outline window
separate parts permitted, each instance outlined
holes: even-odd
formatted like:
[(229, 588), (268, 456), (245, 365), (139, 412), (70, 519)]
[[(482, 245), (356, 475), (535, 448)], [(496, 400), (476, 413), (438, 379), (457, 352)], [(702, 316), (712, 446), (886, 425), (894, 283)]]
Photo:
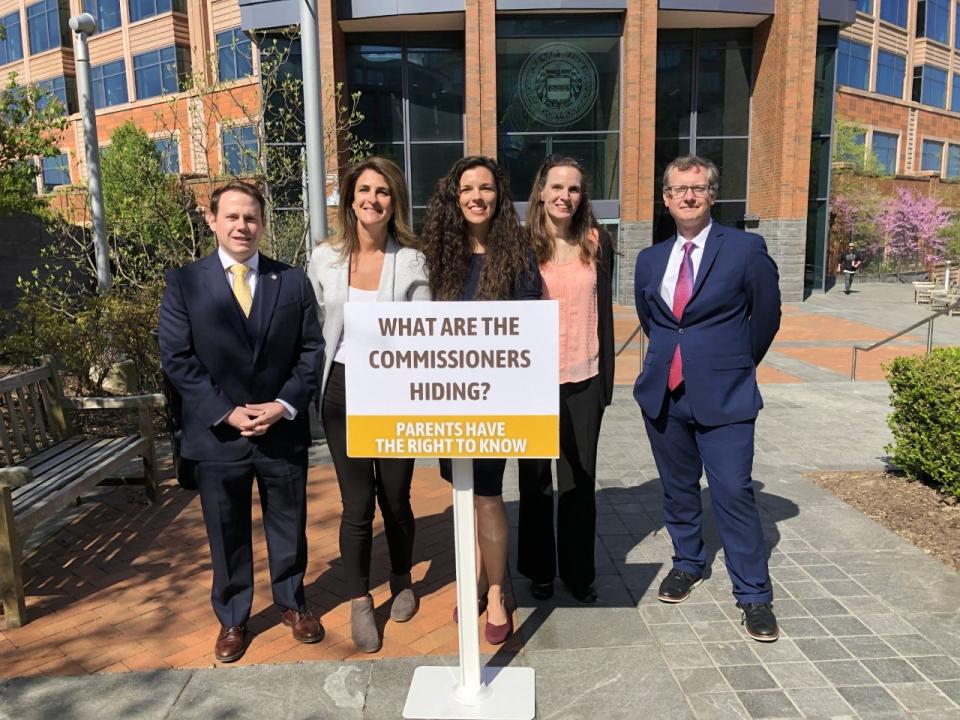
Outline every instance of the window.
[(899, 135), (875, 131), (873, 134), (872, 145), (872, 149), (880, 165), (887, 174), (895, 174), (897, 167), (897, 152)]
[(225, 174), (237, 175), (254, 173), (259, 164), (259, 142), (253, 125), (243, 125), (223, 129), (223, 166)]
[(227, 81), (248, 76), (253, 74), (251, 45), (250, 38), (238, 28), (216, 33), (217, 58), (218, 62), (218, 77), (220, 81)]
[(878, 50), (877, 62), (876, 92), (898, 98), (902, 98), (905, 72), (905, 57), (883, 50)]
[(179, 88), (179, 79), (184, 77), (189, 71), (189, 51), (184, 48), (176, 47), (172, 45), (133, 56), (135, 79), (136, 97), (140, 99), (158, 96), (163, 94), (176, 92)]
[(952, 79), (951, 102), (950, 109), (955, 112), (960, 112), (960, 74), (953, 74)]
[(960, 3), (958, 3), (956, 7), (955, 24), (955, 43), (954, 41), (955, 48), (960, 49)]
[(849, 40), (845, 38), (840, 38), (837, 53), (837, 82), (842, 85), (867, 90), (869, 82), (869, 70), (871, 50), (870, 46)]
[(960, 177), (960, 145), (948, 144), (947, 159), (947, 166), (946, 177)]
[(881, 0), (880, 9), (880, 18), (884, 20), (902, 27), (907, 27), (907, 0)]
[[(674, 223), (662, 204), (662, 173), (667, 163), (679, 155), (693, 153), (707, 157), (717, 164), (721, 172), (720, 187), (712, 215), (719, 222), (734, 226), (741, 221), (746, 209), (750, 103), (752, 68), (752, 34), (741, 30), (663, 30), (658, 33), (656, 102), (655, 183), (653, 190), (655, 211), (654, 240), (661, 240), (674, 232)], [(834, 73), (834, 48), (830, 49), (829, 65), (830, 84), (832, 89)]]
[(68, 115), (78, 111), (77, 91), (75, 78), (60, 76), (58, 77), (37, 81), (37, 86), (49, 94), (40, 100), (40, 108), (44, 107), (55, 97)]
[(923, 140), (922, 144), (921, 161), (921, 171), (936, 171), (937, 173), (941, 172), (944, 143), (931, 140)]
[(122, 58), (102, 65), (91, 67), (91, 73), (94, 103), (95, 107), (100, 108), (128, 102), (128, 96), (125, 72), (125, 62)]
[(120, 4), (120, 0), (84, 0), (84, 9), (95, 16), (97, 20), (97, 28), (101, 32), (120, 27), (121, 23)]
[(43, 0), (27, 7), (27, 16), (30, 50), (30, 54), (37, 54), (58, 47), (68, 47), (70, 43), (69, 35), (68, 20), (69, 11), (68, 0)]
[(950, 0), (919, 0), (917, 4), (916, 37), (925, 37), (947, 45), (949, 36), (949, 14)]
[(185, 4), (184, 0), (129, 0), (130, 21), (134, 22), (149, 17), (172, 11), (185, 12)]
[(20, 19), (19, 11), (15, 11), (0, 19), (0, 26), (3, 26), (5, 33), (5, 37), (0, 40), (0, 65), (16, 61), (23, 58), (23, 50)]
[(56, 156), (42, 158), (42, 177), (45, 190), (49, 192), (56, 186), (63, 185), (69, 185), (71, 181), (69, 169), (69, 162), (68, 155), (64, 153)]
[(944, 108), (946, 103), (947, 70), (928, 65), (914, 66), (912, 96), (913, 100), (927, 105)]
[[(361, 92), (359, 108), (365, 117), (356, 133), (373, 144), (373, 152), (390, 157), (403, 169), (410, 185), (412, 220), (415, 226), (419, 224), (437, 179), (443, 176), (455, 160), (464, 155), (464, 60), (462, 34), (430, 33), (429, 35), (401, 34), (380, 37), (377, 42), (364, 41), (347, 47), (349, 92)], [(513, 158), (501, 156), (501, 160), (509, 172)], [(517, 192), (516, 197), (521, 200), (526, 199)]]
[(872, 0), (857, 0), (857, 10), (868, 14), (872, 14)]
[(180, 170), (179, 163), (179, 150), (177, 140), (171, 136), (167, 138), (158, 138), (154, 139), (154, 145), (160, 157), (161, 167), (164, 172), (170, 174), (179, 174)]

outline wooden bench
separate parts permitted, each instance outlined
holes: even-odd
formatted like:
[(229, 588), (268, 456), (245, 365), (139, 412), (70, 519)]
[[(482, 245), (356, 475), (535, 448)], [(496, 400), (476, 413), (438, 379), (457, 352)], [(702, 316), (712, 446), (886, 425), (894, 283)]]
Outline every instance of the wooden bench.
[[(132, 460), (142, 457), (144, 473), (143, 481), (149, 501), (156, 502), (158, 489), (152, 412), (164, 404), (164, 396), (157, 394), (102, 398), (64, 397), (61, 381), (51, 360), (39, 367), (0, 379), (0, 442), (6, 466), (0, 468), (0, 595), (7, 628), (18, 627), (26, 622), (25, 599), (21, 571), (23, 541), (35, 527), (80, 499), (81, 495), (117, 473)], [(136, 409), (138, 413), (138, 432), (124, 437), (99, 438), (74, 433), (70, 419), (73, 412), (103, 409)]]

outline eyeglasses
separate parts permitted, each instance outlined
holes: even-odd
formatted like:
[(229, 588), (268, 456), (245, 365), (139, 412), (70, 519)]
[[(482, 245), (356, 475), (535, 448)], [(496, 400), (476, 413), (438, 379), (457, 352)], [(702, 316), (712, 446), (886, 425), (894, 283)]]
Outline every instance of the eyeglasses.
[(664, 187), (664, 192), (671, 197), (683, 198), (688, 191), (692, 191), (695, 197), (700, 198), (706, 197), (711, 191), (715, 189), (715, 185), (694, 185), (690, 186), (684, 185), (677, 185), (673, 186), (668, 186)]

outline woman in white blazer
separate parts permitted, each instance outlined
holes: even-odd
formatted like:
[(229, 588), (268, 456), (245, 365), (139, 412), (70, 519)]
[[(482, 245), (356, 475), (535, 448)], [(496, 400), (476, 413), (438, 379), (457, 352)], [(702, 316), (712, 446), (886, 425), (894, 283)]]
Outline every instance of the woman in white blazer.
[(398, 622), (409, 620), (418, 609), (410, 577), (415, 529), (414, 517), (410, 504), (410, 490), (414, 465), (414, 459), (355, 459), (346, 456), (346, 427), (343, 338), (343, 303), (348, 302), (429, 300), (430, 296), (421, 252), (415, 249), (416, 239), (409, 225), (408, 193), (402, 171), (390, 160), (374, 157), (349, 167), (341, 183), (342, 200), (339, 210), (339, 236), (314, 248), (307, 271), (319, 303), (319, 314), (326, 350), (320, 390), (321, 415), (341, 494), (343, 508), (339, 538), (347, 591), (351, 600), (351, 638), (359, 651), (375, 652), (381, 647), (369, 585), (375, 504), (380, 504), (391, 563), (390, 587), (392, 592), (391, 619)]

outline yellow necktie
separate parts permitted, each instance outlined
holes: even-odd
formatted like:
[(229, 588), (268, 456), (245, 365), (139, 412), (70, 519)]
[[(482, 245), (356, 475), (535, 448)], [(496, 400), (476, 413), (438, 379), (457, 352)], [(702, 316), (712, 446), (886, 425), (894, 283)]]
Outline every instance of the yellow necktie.
[(249, 317), (251, 310), (253, 301), (249, 286), (245, 278), (246, 274), (249, 269), (245, 264), (239, 263), (231, 266), (229, 270), (233, 277), (233, 283), (232, 287), (234, 295), (242, 310), (245, 316)]

